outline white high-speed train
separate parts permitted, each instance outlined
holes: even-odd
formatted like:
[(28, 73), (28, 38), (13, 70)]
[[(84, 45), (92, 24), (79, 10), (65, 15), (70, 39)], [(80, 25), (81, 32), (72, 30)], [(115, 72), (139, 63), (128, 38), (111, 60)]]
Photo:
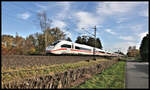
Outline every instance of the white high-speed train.
[[(61, 40), (57, 41), (50, 45), (46, 48), (46, 54), (50, 54), (49, 53), (58, 55), (61, 54), (65, 54), (80, 55), (93, 55), (93, 53), (94, 47), (89, 46), (85, 45), (72, 42), (64, 40)], [(95, 48), (95, 55), (108, 56), (118, 56), (119, 54), (109, 52), (101, 49)]]

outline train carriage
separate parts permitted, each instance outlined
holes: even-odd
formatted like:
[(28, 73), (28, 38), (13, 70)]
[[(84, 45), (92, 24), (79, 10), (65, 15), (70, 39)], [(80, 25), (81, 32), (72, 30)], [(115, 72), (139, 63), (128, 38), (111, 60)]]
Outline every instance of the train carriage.
[[(47, 54), (49, 53), (58, 55), (62, 54), (66, 54), (81, 55), (93, 55), (93, 51), (94, 47), (89, 46), (81, 44), (75, 43), (68, 41), (64, 40), (60, 40), (58, 41), (57, 41), (50, 45), (46, 48), (46, 52)], [(116, 54), (106, 51), (101, 49), (95, 48), (95, 55), (108, 56), (115, 56)]]

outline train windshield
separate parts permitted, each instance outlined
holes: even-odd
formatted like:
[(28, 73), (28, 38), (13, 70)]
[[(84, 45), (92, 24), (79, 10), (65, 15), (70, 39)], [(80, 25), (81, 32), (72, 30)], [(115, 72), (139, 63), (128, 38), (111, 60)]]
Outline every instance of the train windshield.
[(60, 42), (61, 41), (57, 41), (53, 43), (50, 45), (54, 46)]

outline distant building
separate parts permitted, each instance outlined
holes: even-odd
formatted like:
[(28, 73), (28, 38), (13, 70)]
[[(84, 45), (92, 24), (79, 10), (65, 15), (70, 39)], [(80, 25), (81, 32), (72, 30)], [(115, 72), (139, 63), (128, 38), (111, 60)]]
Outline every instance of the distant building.
[(135, 46), (131, 47), (131, 45), (128, 50), (127, 55), (129, 57), (134, 57), (138, 55), (139, 55), (139, 50), (135, 48), (137, 47)]

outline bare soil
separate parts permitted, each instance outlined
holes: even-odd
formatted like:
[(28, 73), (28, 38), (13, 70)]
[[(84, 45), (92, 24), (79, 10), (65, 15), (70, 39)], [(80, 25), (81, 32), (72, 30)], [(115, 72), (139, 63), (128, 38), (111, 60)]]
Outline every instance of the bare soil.
[[(1, 59), (2, 65), (2, 67), (5, 68), (11, 68), (16, 67), (14, 68), (19, 67), (31, 66), (38, 65), (46, 65), (55, 64), (70, 63), (74, 63), (80, 61), (87, 60), (85, 61), (90, 60), (94, 59), (93, 58), (92, 56), (33, 56), (17, 55), (9, 55), (5, 56), (2, 56), (2, 61)], [(97, 59), (99, 58), (103, 58), (101, 57), (96, 57)]]

